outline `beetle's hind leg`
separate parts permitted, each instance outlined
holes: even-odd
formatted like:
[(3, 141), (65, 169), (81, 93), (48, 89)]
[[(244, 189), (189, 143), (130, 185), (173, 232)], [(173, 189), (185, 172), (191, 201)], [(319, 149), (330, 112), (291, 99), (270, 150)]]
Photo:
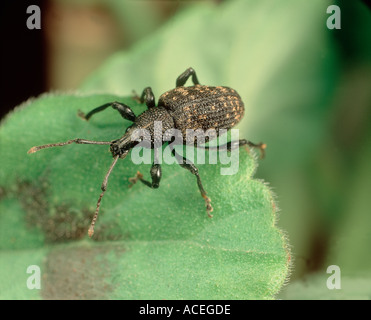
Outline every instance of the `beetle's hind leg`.
[(259, 149), (260, 154), (260, 158), (263, 159), (265, 156), (266, 143), (260, 143), (256, 144), (252, 142), (245, 139), (241, 139), (239, 140), (231, 141), (227, 143), (221, 145), (213, 146), (200, 146), (196, 144), (195, 143), (195, 147), (202, 149), (211, 150), (225, 150), (229, 151), (233, 150), (242, 146), (246, 147), (247, 151), (249, 151), (248, 147)]
[(260, 158), (262, 159), (266, 156), (265, 155), (266, 144), (261, 142), (257, 144), (254, 143), (245, 139), (242, 139), (238, 141), (239, 143), (239, 147), (244, 146), (249, 153), (249, 149), (248, 147), (254, 148), (259, 150), (260, 154)]
[(195, 70), (193, 68), (189, 68), (185, 71), (179, 76), (178, 77), (176, 81), (176, 87), (180, 87), (185, 85), (186, 81), (191, 77), (192, 77), (192, 81), (194, 85), (198, 85), (199, 83)]

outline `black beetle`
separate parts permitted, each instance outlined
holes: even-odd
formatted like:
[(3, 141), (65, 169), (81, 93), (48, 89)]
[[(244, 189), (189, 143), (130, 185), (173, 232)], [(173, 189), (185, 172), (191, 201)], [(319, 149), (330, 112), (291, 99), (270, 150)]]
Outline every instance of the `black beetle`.
[[(216, 87), (200, 85), (194, 69), (189, 68), (176, 79), (176, 88), (166, 92), (160, 96), (156, 107), (154, 95), (150, 86), (144, 89), (141, 96), (135, 98), (147, 105), (148, 109), (137, 117), (130, 107), (120, 102), (107, 103), (94, 109), (87, 114), (79, 112), (79, 116), (87, 120), (94, 114), (111, 107), (117, 110), (123, 118), (133, 122), (131, 126), (127, 128), (126, 133), (119, 139), (111, 141), (94, 141), (82, 139), (75, 139), (60, 143), (56, 143), (33, 147), (27, 153), (33, 153), (41, 149), (66, 145), (74, 143), (81, 144), (87, 144), (110, 145), (110, 150), (114, 159), (105, 177), (101, 187), (102, 192), (99, 197), (94, 215), (88, 233), (90, 237), (93, 235), (101, 201), (106, 189), (109, 176), (118, 159), (125, 158), (131, 149), (138, 145), (139, 141), (132, 138), (137, 129), (145, 129), (150, 132), (151, 148), (163, 144), (169, 140), (162, 136), (171, 129), (177, 129), (183, 136), (182, 144), (195, 144), (195, 140), (190, 141), (186, 140), (186, 130), (191, 129), (195, 130), (200, 129), (206, 131), (213, 128), (217, 134), (212, 138), (217, 138), (221, 129), (229, 130), (239, 122), (244, 114), (244, 105), (239, 95), (235, 90), (228, 87), (216, 86)], [(207, 214), (211, 217), (212, 208), (211, 201), (203, 187), (197, 168), (193, 163), (177, 153), (173, 146), (171, 150), (180, 166), (188, 170), (196, 177), (199, 190), (206, 203)], [(128, 180), (133, 184), (139, 180), (146, 185), (152, 188), (158, 188), (161, 180), (161, 167), (159, 163), (154, 162), (150, 171), (152, 182), (143, 179), (143, 175), (138, 171), (135, 177)], [(224, 148), (228, 150), (241, 146), (247, 146), (259, 148), (263, 157), (266, 145), (262, 143), (256, 144), (242, 138), (242, 140), (232, 141), (226, 144), (214, 147), (210, 146), (201, 146), (205, 149), (219, 149)], [(162, 133), (158, 134), (154, 128), (155, 121), (162, 121)], [(191, 76), (194, 86), (184, 87), (185, 83)], [(206, 142), (211, 139), (206, 138)]]

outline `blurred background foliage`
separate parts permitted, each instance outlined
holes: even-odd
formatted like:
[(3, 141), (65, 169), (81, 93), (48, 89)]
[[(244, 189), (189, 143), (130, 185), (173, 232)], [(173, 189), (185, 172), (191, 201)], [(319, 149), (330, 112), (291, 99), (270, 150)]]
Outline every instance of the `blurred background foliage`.
[[(281, 211), (278, 226), (287, 232), (292, 251), (293, 265), (290, 282), (281, 293), (281, 298), (370, 298), (371, 258), (371, 215), (369, 201), (371, 185), (371, 11), (367, 1), (280, 0), (210, 1), (190, 1), (51, 0), (42, 2), (43, 26), (44, 82), (40, 90), (77, 90), (129, 95), (135, 90), (139, 92), (146, 86), (151, 85), (156, 96), (175, 86), (175, 79), (186, 67), (193, 66), (202, 84), (231, 86), (238, 90), (246, 104), (246, 115), (239, 126), (241, 136), (255, 142), (264, 141), (268, 146), (266, 159), (260, 163), (256, 176), (268, 182), (276, 195)], [(327, 265), (340, 265), (345, 280), (341, 295), (326, 289)], [(336, 3), (341, 9), (341, 30), (328, 30), (326, 7)]]

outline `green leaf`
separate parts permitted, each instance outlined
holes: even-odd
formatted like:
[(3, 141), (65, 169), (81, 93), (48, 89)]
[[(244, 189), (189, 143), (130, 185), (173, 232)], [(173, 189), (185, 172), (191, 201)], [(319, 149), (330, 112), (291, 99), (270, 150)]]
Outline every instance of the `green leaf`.
[[(280, 289), (288, 274), (289, 255), (284, 235), (275, 225), (277, 209), (270, 190), (262, 181), (251, 179), (257, 164), (255, 159), (243, 149), (233, 155), (232, 161), (240, 161), (237, 175), (220, 175), (220, 169), (229, 165), (198, 165), (200, 174), (214, 208), (214, 218), (208, 218), (194, 176), (177, 165), (162, 164), (163, 176), (160, 188), (155, 191), (139, 183), (130, 188), (128, 180), (139, 170), (148, 178), (150, 165), (135, 165), (128, 157), (118, 163), (110, 177), (108, 188), (103, 200), (93, 239), (87, 238), (87, 232), (100, 190), (100, 186), (112, 159), (107, 146), (87, 145), (73, 145), (42, 150), (34, 154), (26, 154), (32, 146), (78, 138), (109, 141), (121, 137), (129, 123), (121, 118), (114, 109), (109, 109), (95, 116), (88, 123), (77, 116), (78, 108), (85, 112), (108, 101), (118, 100), (131, 105), (137, 115), (145, 108), (131, 99), (110, 95), (53, 95), (49, 94), (28, 102), (6, 118), (0, 129), (2, 164), (0, 171), (1, 203), (0, 223), (1, 269), (13, 274), (11, 282), (5, 272), (0, 275), (1, 298), (100, 298), (141, 299), (271, 299)], [(42, 288), (38, 295), (25, 287), (26, 271), (29, 264), (40, 265), (42, 272)]]

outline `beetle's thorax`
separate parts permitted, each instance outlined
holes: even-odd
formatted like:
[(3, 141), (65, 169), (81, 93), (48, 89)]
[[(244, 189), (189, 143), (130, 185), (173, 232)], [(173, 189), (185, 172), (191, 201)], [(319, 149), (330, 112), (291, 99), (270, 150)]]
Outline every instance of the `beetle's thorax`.
[(120, 155), (120, 157), (125, 157), (128, 152), (140, 142), (142, 147), (151, 148), (161, 145), (166, 141), (163, 137), (167, 135), (171, 136), (171, 131), (174, 127), (173, 119), (165, 108), (161, 107), (155, 107), (147, 110), (138, 116), (133, 124), (129, 127), (124, 135), (119, 139), (112, 142), (111, 145), (110, 150), (113, 156)]
[[(174, 128), (174, 122), (172, 117), (166, 108), (162, 107), (154, 107), (145, 111), (136, 118), (135, 123), (136, 128), (145, 131), (151, 135), (152, 142), (158, 139), (162, 139), (162, 135), (165, 131), (169, 129)], [(159, 130), (161, 125), (162, 132), (161, 137), (157, 135), (159, 135), (158, 128)]]

